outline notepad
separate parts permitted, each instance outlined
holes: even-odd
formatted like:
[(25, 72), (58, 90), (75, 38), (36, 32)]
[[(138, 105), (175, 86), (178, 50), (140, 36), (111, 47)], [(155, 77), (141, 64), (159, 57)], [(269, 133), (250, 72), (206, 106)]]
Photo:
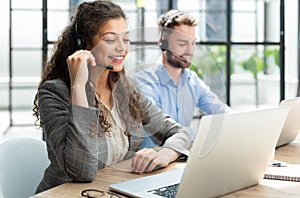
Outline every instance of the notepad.
[(287, 164), (287, 166), (285, 167), (277, 167), (271, 166), (267, 167), (267, 168), (264, 175), (264, 179), (280, 180), (287, 181), (300, 182), (300, 164)]

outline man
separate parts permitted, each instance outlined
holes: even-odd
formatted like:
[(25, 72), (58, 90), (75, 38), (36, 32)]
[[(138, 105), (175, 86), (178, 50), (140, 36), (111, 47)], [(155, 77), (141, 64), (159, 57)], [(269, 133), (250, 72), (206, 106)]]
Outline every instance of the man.
[[(158, 106), (172, 118), (182, 125), (188, 128), (191, 133), (191, 138), (194, 139), (196, 133), (188, 126), (190, 126), (195, 108), (206, 114), (225, 113), (230, 111), (230, 107), (223, 103), (219, 99), (197, 75), (197, 74), (189, 69), (194, 52), (196, 47), (195, 28), (197, 24), (196, 20), (188, 13), (176, 10), (170, 10), (170, 11), (160, 16), (158, 23), (161, 33), (158, 42), (162, 52), (162, 60), (151, 68), (145, 70), (137, 73), (134, 75), (134, 79), (142, 93)], [(153, 147), (162, 144), (151, 137), (146, 137), (143, 147)]]

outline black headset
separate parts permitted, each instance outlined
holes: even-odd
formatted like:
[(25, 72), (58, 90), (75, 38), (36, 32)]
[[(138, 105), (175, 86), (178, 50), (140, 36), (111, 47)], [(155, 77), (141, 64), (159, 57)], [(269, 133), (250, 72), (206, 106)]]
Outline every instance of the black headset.
[(77, 13), (78, 16), (76, 17), (76, 21), (74, 21), (74, 28), (76, 39), (77, 46), (81, 49), (86, 49), (87, 44), (86, 40), (83, 37), (83, 35), (80, 35), (78, 31), (78, 25), (81, 19), (81, 13)]
[(168, 41), (167, 39), (163, 39), (164, 29), (165, 28), (167, 28), (167, 26), (170, 22), (174, 22), (174, 18), (175, 19), (184, 14), (184, 12), (177, 10), (177, 11), (171, 14), (166, 14), (166, 15), (162, 17), (162, 21), (161, 25), (162, 29), (160, 39), (160, 43), (159, 47), (161, 48), (161, 51), (164, 51), (168, 49)]
[(161, 38), (161, 39), (159, 47), (161, 48), (161, 51), (163, 51), (167, 50), (168, 46), (168, 41), (166, 39), (162, 39), (162, 35)]

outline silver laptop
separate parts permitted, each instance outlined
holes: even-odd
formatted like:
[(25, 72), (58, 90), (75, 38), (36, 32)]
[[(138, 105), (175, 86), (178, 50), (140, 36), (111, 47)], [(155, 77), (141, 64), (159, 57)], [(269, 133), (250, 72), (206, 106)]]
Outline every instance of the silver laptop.
[[(215, 197), (236, 191), (259, 183), (262, 179), (266, 168), (274, 153), (275, 147), (289, 110), (288, 106), (279, 106), (279, 107), (240, 113), (222, 114), (203, 116), (200, 122), (197, 135), (195, 139), (185, 168), (170, 171), (158, 174), (130, 180), (110, 185), (111, 190), (135, 197), (198, 197)], [(171, 192), (174, 187), (176, 192)]]
[(281, 101), (280, 106), (286, 105), (289, 106), (289, 112), (282, 130), (281, 134), (277, 143), (277, 147), (282, 146), (289, 143), (294, 140), (297, 136), (300, 130), (300, 124), (299, 120), (300, 116), (300, 97), (294, 97), (296, 98), (292, 98)]

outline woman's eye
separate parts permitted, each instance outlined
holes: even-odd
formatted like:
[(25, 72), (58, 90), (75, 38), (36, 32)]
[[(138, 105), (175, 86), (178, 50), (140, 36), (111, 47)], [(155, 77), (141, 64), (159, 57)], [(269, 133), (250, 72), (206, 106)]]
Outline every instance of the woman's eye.
[(106, 39), (105, 42), (109, 44), (112, 44), (116, 41), (113, 39)]

